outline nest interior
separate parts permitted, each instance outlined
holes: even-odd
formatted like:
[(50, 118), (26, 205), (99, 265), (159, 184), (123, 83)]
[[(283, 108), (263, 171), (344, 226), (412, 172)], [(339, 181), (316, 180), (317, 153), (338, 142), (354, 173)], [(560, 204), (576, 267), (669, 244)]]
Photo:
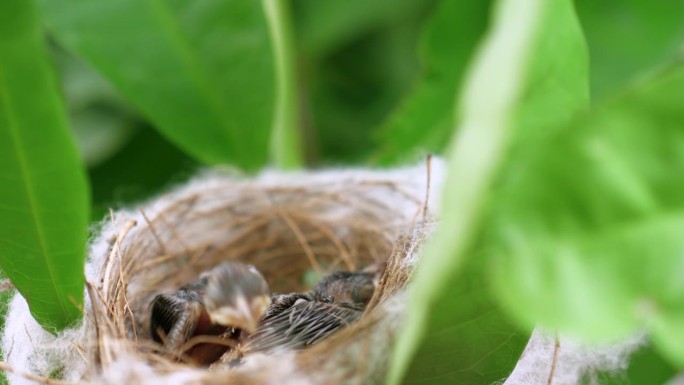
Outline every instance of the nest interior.
[[(173, 292), (183, 285), (193, 281), (203, 272), (224, 261), (231, 260), (255, 265), (266, 278), (273, 292), (284, 293), (306, 290), (312, 282), (311, 277), (319, 277), (336, 270), (354, 271), (378, 262), (388, 265), (371, 306), (375, 308), (403, 286), (410, 272), (405, 258), (416, 250), (415, 227), (427, 216), (424, 166), (395, 172), (330, 172), (311, 175), (264, 175), (254, 180), (240, 180), (208, 175), (135, 211), (115, 213), (103, 232), (102, 241), (93, 246), (87, 294), (90, 300), (85, 325), (87, 337), (97, 340), (80, 344), (82, 352), (99, 369), (69, 377), (92, 378), (106, 372), (123, 356), (134, 357), (158, 374), (188, 369), (178, 362), (158, 354), (159, 346), (151, 340), (149, 332), (150, 303), (156, 294)], [(269, 383), (268, 378), (256, 364), (234, 372), (253, 383)], [(367, 329), (376, 323), (372, 317), (365, 317), (350, 329)], [(326, 355), (324, 346), (317, 349), (316, 360)], [(226, 376), (218, 383), (240, 383)], [(333, 337), (327, 345), (345, 342)], [(341, 335), (354, 335), (354, 330), (349, 330)], [(306, 357), (306, 352), (299, 352), (298, 357)]]

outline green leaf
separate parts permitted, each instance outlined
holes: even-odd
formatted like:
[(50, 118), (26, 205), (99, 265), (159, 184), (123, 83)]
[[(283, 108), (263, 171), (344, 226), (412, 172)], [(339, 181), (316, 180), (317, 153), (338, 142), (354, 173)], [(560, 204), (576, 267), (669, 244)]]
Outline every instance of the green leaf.
[(84, 280), (83, 269), (88, 219), (89, 196), (86, 179), (70, 134), (55, 78), (47, 58), (41, 29), (38, 22), (33, 2), (22, 0), (7, 0), (0, 3), (0, 187), (0, 266), (27, 301), (34, 316), (46, 329), (55, 332), (80, 319)]
[[(422, 383), (444, 383), (477, 384), (504, 377), (514, 366), (525, 342), (490, 298), (489, 280), (477, 266), (483, 264), (481, 253), (489, 247), (479, 239), (481, 221), (489, 195), (510, 146), (516, 147), (521, 138), (545, 134), (547, 126), (554, 126), (568, 119), (569, 114), (585, 108), (587, 103), (587, 64), (582, 35), (570, 1), (503, 0), (498, 4), (493, 25), (468, 77), (461, 101), (461, 122), (453, 143), (448, 163), (449, 173), (443, 192), (442, 217), (437, 232), (427, 245), (412, 286), (410, 306), (405, 327), (396, 347), (389, 383), (395, 384), (405, 377), (407, 370), (421, 370), (406, 377)], [(438, 359), (427, 353), (434, 349), (445, 351), (443, 340), (458, 349), (461, 343), (473, 349), (472, 361), (461, 362), (465, 353), (440, 355)], [(478, 336), (478, 346), (474, 346), (473, 333)], [(473, 324), (462, 327), (466, 321)]]
[(581, 112), (588, 109), (590, 100), (589, 81), (589, 58), (583, 34), (571, 2), (563, 1), (559, 4), (547, 7), (539, 28), (537, 37), (522, 91), (520, 95), (519, 109), (515, 112), (515, 123), (517, 130), (513, 139), (514, 151), (518, 151), (521, 143), (525, 145), (537, 138), (547, 136), (563, 128), (565, 123)]
[(133, 121), (137, 118), (125, 102), (102, 76), (85, 63), (52, 44), (50, 52), (57, 69), (67, 107), (69, 119), (83, 161), (89, 167), (93, 167), (105, 161), (123, 147), (131, 139), (133, 132)]
[(164, 135), (193, 156), (206, 163), (232, 162), (247, 169), (254, 169), (263, 165), (267, 158), (274, 106), (274, 71), (268, 29), (260, 3), (254, 1), (114, 0), (92, 1), (72, 0), (38, 0), (46, 22), (62, 44), (82, 57), (108, 78), (124, 97), (144, 113)]
[(423, 0), (376, 0), (372, 1), (360, 0), (328, 1), (310, 0), (298, 0), (293, 3), (295, 12), (296, 29), (298, 44), (306, 56), (321, 57), (360, 36), (392, 22), (396, 22), (409, 15), (421, 12), (431, 2)]
[[(134, 204), (156, 194), (160, 194), (176, 185), (184, 182), (197, 172), (200, 165), (166, 140), (155, 130), (145, 124), (134, 128), (133, 138), (123, 148), (108, 160), (89, 169), (89, 177), (91, 182), (93, 199), (92, 220), (98, 221), (104, 218), (109, 218), (109, 209)], [(155, 162), (149, 162), (150, 153), (154, 154)]]
[(336, 164), (354, 162), (367, 163), (368, 156), (376, 151), (377, 143), (373, 139), (377, 127), (397, 105), (419, 75), (419, 69), (415, 49), (424, 19), (422, 14), (407, 16), (400, 24), (364, 35), (333, 54), (313, 63), (302, 60), (302, 78), (309, 86), (303, 89), (305, 93), (303, 99), (308, 158), (320, 164)]
[(454, 113), (454, 105), (458, 104), (458, 94), (454, 91), (459, 89), (465, 75), (467, 65), (477, 45), (485, 31), (491, 1), (472, 1), (446, 0), (440, 2), (427, 24), (421, 40), (420, 54), (424, 73), (422, 78), (380, 129), (378, 134), (383, 145), (377, 159), (381, 163), (395, 162), (403, 157), (411, 156), (412, 152), (421, 150), (436, 153), (442, 153), (451, 136), (454, 123), (457, 119)]
[(492, 254), (496, 256), (497, 293), (502, 302), (516, 318), (530, 326), (536, 323), (594, 340), (607, 340), (623, 337), (641, 328), (649, 329), (656, 347), (664, 356), (680, 367), (684, 367), (684, 270), (684, 218), (681, 214), (684, 203), (684, 108), (684, 65), (680, 64), (628, 90), (620, 97), (600, 105), (548, 139), (531, 144), (512, 161), (505, 179), (500, 183), (488, 228), (491, 232)]
[(576, 0), (578, 12), (589, 46), (591, 59), (591, 82), (593, 95), (600, 96), (617, 91), (636, 75), (659, 65), (665, 64), (682, 55), (681, 47), (684, 42), (684, 24), (682, 20), (684, 13), (684, 2), (680, 1), (605, 0), (601, 1), (589, 0)]
[(529, 334), (521, 330), (506, 318), (491, 294), (491, 284), (484, 273), (483, 258), (470, 258), (458, 278), (448, 282), (444, 290), (437, 294), (429, 321), (426, 337), (419, 345), (402, 384), (436, 384), (471, 385), (488, 384), (504, 379), (510, 374), (529, 338)]

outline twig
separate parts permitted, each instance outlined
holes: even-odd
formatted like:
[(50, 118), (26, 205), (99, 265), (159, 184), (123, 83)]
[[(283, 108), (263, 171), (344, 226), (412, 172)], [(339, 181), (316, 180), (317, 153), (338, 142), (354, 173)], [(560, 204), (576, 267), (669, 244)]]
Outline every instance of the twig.
[(116, 237), (115, 241), (103, 264), (105, 270), (103, 275), (102, 288), (107, 292), (109, 292), (109, 281), (112, 274), (111, 270), (114, 256), (120, 255), (120, 251), (119, 247), (121, 242), (132, 228), (137, 224), (135, 220), (130, 220), (124, 224), (123, 228), (120, 231), (116, 226), (113, 210), (110, 209), (110, 216)]
[(0, 280), (0, 292), (10, 291), (15, 289), (14, 285), (13, 285), (9, 279), (4, 279)]
[[(94, 293), (99, 293), (95, 288), (90, 282), (86, 280), (86, 285), (87, 293), (89, 297), (91, 305), (93, 321), (96, 337), (97, 342), (102, 340), (101, 331), (99, 321), (97, 298)], [(97, 349), (95, 353), (95, 358), (96, 362), (101, 363), (101, 349)]]
[(426, 160), (426, 186), (424, 203), (423, 208), (423, 220), (427, 219), (428, 210), (428, 206), (430, 193), (431, 181), (431, 171), (432, 155), (427, 153)]
[(550, 373), (547, 381), (547, 385), (552, 385), (557, 365), (558, 355), (560, 347), (560, 343), (559, 338), (557, 333), (556, 332), (555, 338), (553, 355)]
[(164, 244), (156, 231), (156, 230), (153, 224), (142, 209), (139, 210), (144, 220), (148, 226), (153, 237), (156, 241), (162, 252), (165, 255), (169, 254)]
[(338, 251), (341, 258), (345, 263), (349, 271), (356, 271), (356, 264), (352, 260), (349, 252), (342, 242), (332, 229), (331, 229), (323, 223), (320, 223), (314, 220), (309, 217), (296, 214), (298, 219), (307, 221), (311, 226), (317, 229), (330, 240), (334, 244)]
[(278, 214), (285, 222), (294, 234), (298, 241), (301, 245), (303, 249), (312, 266), (318, 273), (322, 273), (323, 269), (316, 259), (315, 255), (311, 249), (307, 241), (306, 237), (301, 230), (290, 216), (284, 210), (280, 208), (276, 208), (276, 211)]
[(159, 220), (166, 230), (170, 232), (173, 239), (177, 241), (180, 246), (183, 250), (188, 256), (192, 254), (191, 250), (188, 246), (187, 242), (185, 242), (182, 236), (176, 230), (175, 226), (173, 226), (165, 219), (164, 212), (159, 212), (155, 220)]

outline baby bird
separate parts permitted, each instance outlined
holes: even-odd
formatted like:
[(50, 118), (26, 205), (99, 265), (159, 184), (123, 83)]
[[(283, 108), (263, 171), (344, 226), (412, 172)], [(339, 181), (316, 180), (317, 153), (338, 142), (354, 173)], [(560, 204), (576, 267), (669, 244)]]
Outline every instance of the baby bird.
[(243, 348), (233, 354), (234, 364), (238, 362), (241, 355), (259, 351), (264, 352), (305, 348), (327, 337), (358, 319), (373, 295), (375, 288), (376, 274), (361, 271), (357, 272), (348, 272), (340, 271), (328, 275), (308, 293), (295, 293), (273, 296), (271, 304), (263, 314), (257, 330), (247, 338)]
[(371, 272), (359, 271), (355, 272), (337, 271), (325, 277), (316, 285), (312, 291), (312, 296), (316, 301), (328, 303), (333, 303), (364, 308), (371, 299), (374, 293), (376, 284), (375, 285), (376, 274)]
[[(207, 365), (219, 359), (230, 347), (235, 345), (242, 334), (248, 334), (256, 331), (260, 315), (270, 306), (270, 295), (268, 285), (263, 277), (254, 266), (233, 262), (224, 262), (201, 276), (199, 280), (182, 287), (177, 293), (157, 295), (152, 302), (150, 330), (154, 340), (164, 344), (169, 351), (195, 364)], [(214, 342), (204, 341), (193, 343), (192, 339), (199, 336), (216, 336)]]

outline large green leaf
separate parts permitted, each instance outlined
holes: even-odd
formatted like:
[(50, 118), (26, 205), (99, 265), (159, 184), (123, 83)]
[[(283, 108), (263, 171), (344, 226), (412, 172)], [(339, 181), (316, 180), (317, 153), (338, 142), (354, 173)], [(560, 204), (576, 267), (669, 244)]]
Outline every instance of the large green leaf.
[(474, 1), (446, 0), (441, 2), (434, 12), (426, 26), (422, 38), (420, 52), (424, 74), (412, 91), (402, 102), (399, 107), (380, 128), (378, 135), (382, 140), (382, 147), (378, 156), (378, 162), (385, 163), (395, 161), (405, 157), (411, 157), (414, 151), (442, 152), (451, 136), (454, 123), (457, 119), (454, 113), (454, 105), (457, 104), (458, 90), (464, 78), (467, 65), (477, 45), (485, 31), (491, 1)]
[(491, 285), (485, 274), (484, 258), (470, 258), (456, 279), (450, 280), (442, 291), (433, 299), (434, 303), (430, 316), (425, 339), (419, 344), (402, 383), (407, 384), (487, 385), (506, 378), (517, 362), (529, 336), (507, 319), (491, 294)]
[(585, 116), (547, 140), (534, 143), (512, 160), (506, 178), (499, 186), (491, 222), (487, 227), (494, 235), (489, 244), (496, 245), (498, 294), (505, 305), (517, 318), (530, 326), (537, 322), (594, 340), (620, 338), (643, 327), (650, 329), (656, 347), (673, 362), (684, 368), (684, 245), (684, 218), (681, 214), (684, 200), (684, 65), (678, 65), (626, 91), (621, 97), (594, 108), (592, 113)]
[[(514, 366), (525, 343), (491, 297), (490, 281), (478, 266), (483, 266), (482, 253), (489, 246), (480, 240), (480, 224), (489, 195), (510, 146), (517, 150), (520, 141), (542, 135), (568, 119), (568, 115), (584, 109), (588, 103), (587, 57), (580, 28), (570, 1), (503, 0), (498, 5), (493, 25), (476, 60), (465, 87), (461, 101), (461, 120), (448, 163), (449, 174), (443, 193), (442, 217), (438, 231), (427, 245), (412, 286), (410, 306), (405, 327), (397, 344), (389, 382), (395, 384), (405, 377), (411, 382), (434, 383), (481, 384), (503, 378)], [(434, 357), (432, 349), (442, 353)]]
[(578, 12), (589, 46), (591, 59), (591, 76), (592, 92), (596, 97), (617, 91), (627, 82), (637, 75), (655, 66), (664, 64), (682, 54), (681, 48), (684, 43), (684, 1), (601, 0), (576, 0)]
[(198, 159), (208, 163), (233, 162), (249, 170), (263, 165), (267, 158), (274, 105), (274, 70), (268, 30), (260, 3), (255, 1), (115, 0), (90, 1), (76, 0), (38, 0), (46, 23), (62, 44), (82, 57), (104, 74), (123, 95), (140, 110), (172, 141)]
[(24, 0), (4, 0), (0, 5), (0, 266), (29, 303), (33, 315), (47, 330), (56, 331), (80, 319), (84, 280), (83, 269), (89, 201), (87, 182), (66, 122), (65, 111), (51, 66), (47, 59), (43, 39), (33, 2)]

